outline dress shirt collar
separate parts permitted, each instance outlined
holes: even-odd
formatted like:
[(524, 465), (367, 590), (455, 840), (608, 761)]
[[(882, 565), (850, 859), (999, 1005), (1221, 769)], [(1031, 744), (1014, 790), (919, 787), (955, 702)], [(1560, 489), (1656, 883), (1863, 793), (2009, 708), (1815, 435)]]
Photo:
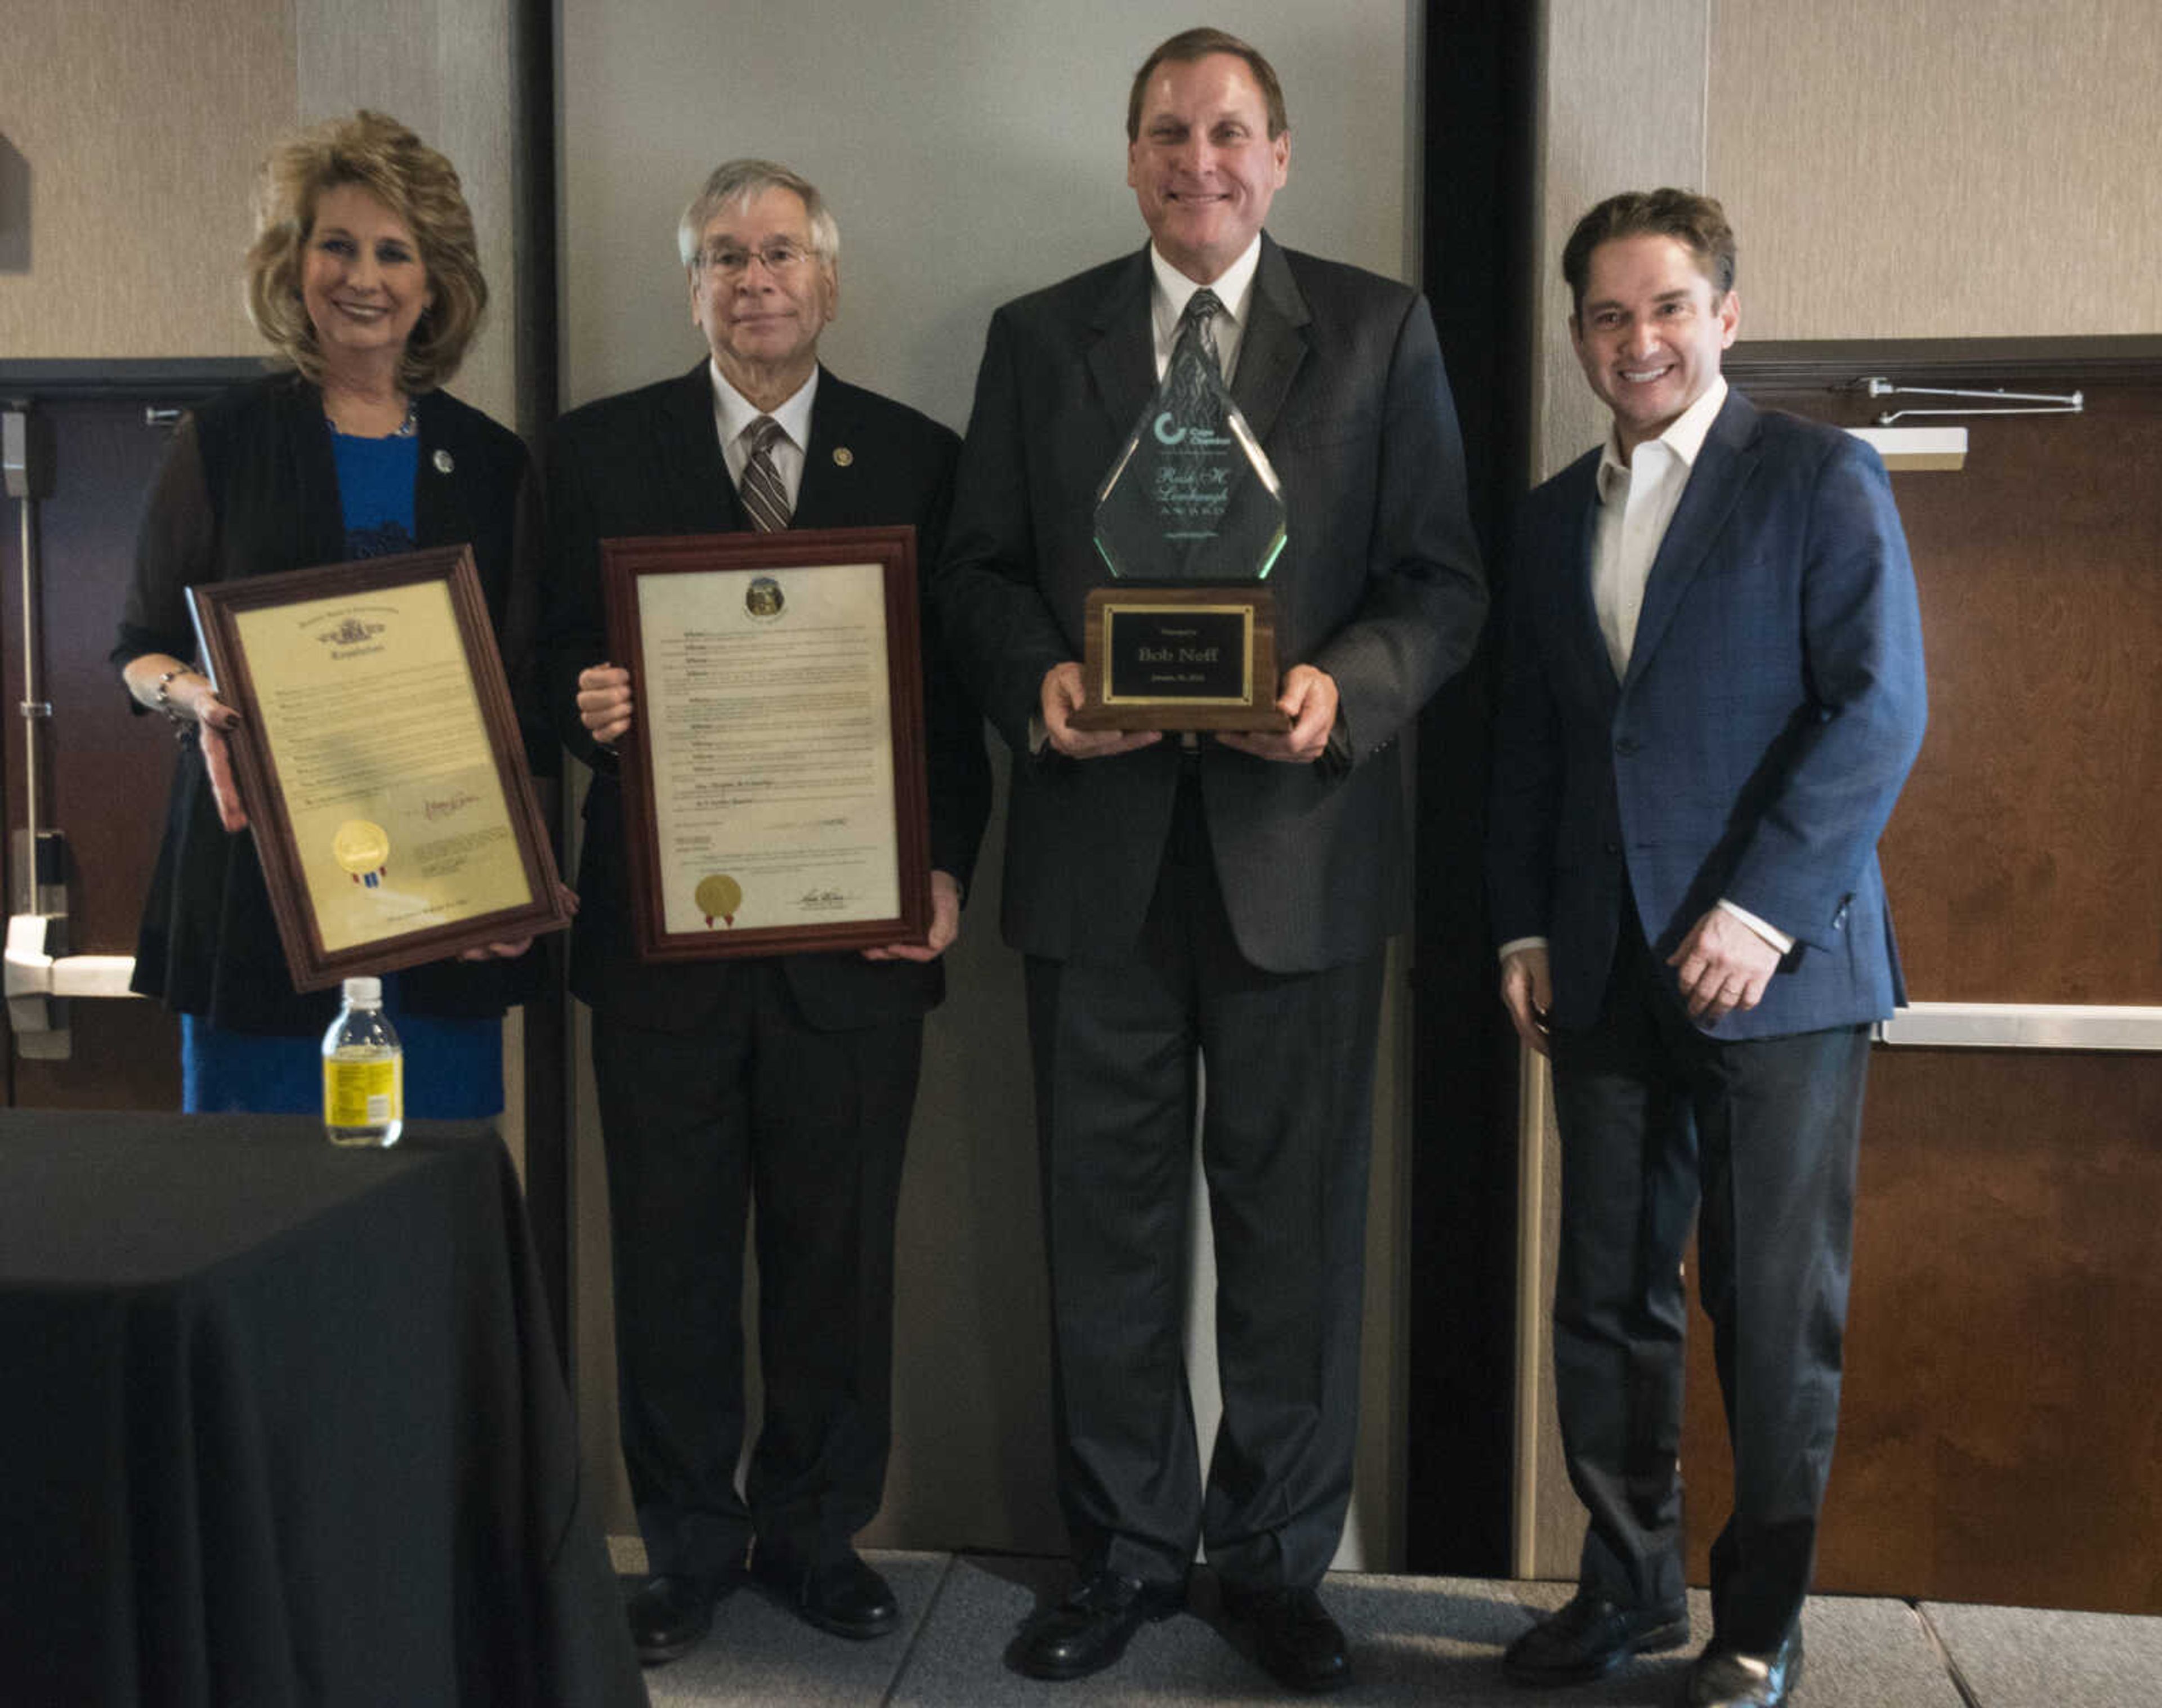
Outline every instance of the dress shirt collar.
[[(1657, 439), (1646, 442), (1664, 446), (1682, 471), (1692, 470), (1710, 428), (1727, 398), (1729, 387), (1723, 375), (1716, 375), (1704, 394), (1684, 410)], [(1602, 452), (1598, 473), (1598, 491), (1601, 503), (1606, 503), (1618, 483), (1628, 480), (1632, 464), (1622, 457), (1616, 436), (1611, 430)]]
[[(1209, 286), (1224, 309), (1212, 329), (1228, 385), (1240, 342), (1248, 321), (1261, 248), (1261, 236), (1257, 232), (1245, 252)], [(1152, 243), (1149, 252), (1152, 274), (1152, 312), (1158, 373), (1165, 372), (1188, 300), (1201, 286), (1174, 267)]]
[(709, 358), (708, 370), (713, 386), (717, 429), (723, 448), (737, 447), (743, 433), (760, 414), (770, 415), (781, 426), (797, 451), (807, 450), (812, 405), (821, 369), (815, 364), (803, 384), (785, 401), (770, 410), (760, 410), (749, 402), (723, 377), (716, 363)]

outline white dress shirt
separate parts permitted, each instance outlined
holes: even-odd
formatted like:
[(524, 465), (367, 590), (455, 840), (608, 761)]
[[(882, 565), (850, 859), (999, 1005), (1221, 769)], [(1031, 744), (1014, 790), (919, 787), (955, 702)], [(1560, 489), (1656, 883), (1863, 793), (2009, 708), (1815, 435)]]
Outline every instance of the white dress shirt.
[(709, 359), (708, 367), (713, 390), (716, 430), (732, 483), (739, 488), (752, 450), (743, 436), (761, 414), (771, 417), (784, 433), (769, 449), (769, 456), (785, 488), (791, 512), (795, 507), (805, 467), (812, 405), (820, 373), (816, 364), (804, 384), (784, 402), (770, 410), (760, 410), (741, 394), (722, 374), (716, 363)]
[(1632, 457), (1625, 458), (1611, 433), (1597, 472), (1599, 508), (1593, 547), (1592, 587), (1595, 609), (1617, 680), (1625, 677), (1649, 573), (1711, 425), (1725, 402), (1729, 389), (1723, 377), (1716, 376), (1711, 385), (1658, 437), (1637, 445)]
[[(1649, 574), (1707, 435), (1729, 394), (1724, 376), (1716, 376), (1711, 385), (1657, 438), (1642, 443), (1625, 459), (1616, 436), (1610, 432), (1597, 473), (1598, 509), (1592, 549), (1591, 587), (1595, 612), (1617, 682), (1626, 677)], [(1794, 938), (1722, 897), (1716, 903), (1784, 955), (1793, 948)], [(1514, 939), (1499, 950), (1502, 960), (1521, 949), (1546, 945), (1546, 938)]]
[[(1210, 327), (1225, 384), (1230, 384), (1249, 315), (1261, 240), (1257, 233), (1240, 256), (1209, 286), (1222, 306), (1222, 311), (1213, 318)], [(1173, 267), (1152, 244), (1149, 253), (1152, 268), (1152, 312), (1156, 373), (1160, 381), (1166, 373), (1188, 300), (1201, 286)]]

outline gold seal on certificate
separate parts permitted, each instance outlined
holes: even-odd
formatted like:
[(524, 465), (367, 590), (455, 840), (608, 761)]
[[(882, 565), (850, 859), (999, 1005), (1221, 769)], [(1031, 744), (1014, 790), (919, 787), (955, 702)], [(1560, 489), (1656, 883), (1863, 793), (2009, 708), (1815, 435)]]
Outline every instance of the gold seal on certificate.
[(923, 940), (930, 919), (927, 822), (913, 529), (892, 527), (603, 541), (610, 655), (631, 672), (637, 715), (619, 751), (634, 926), (641, 956), (658, 960), (859, 948)]
[(725, 926), (734, 926), (735, 914), (744, 900), (740, 885), (733, 877), (724, 874), (710, 875), (700, 880), (694, 893), (694, 899), (709, 928), (718, 917)]
[(217, 692), (244, 714), (229, 739), (290, 969), (299, 990), (326, 988), (352, 974), (378, 974), (567, 925), (569, 921), (468, 548), (458, 546), (194, 587), (188, 594)]
[(389, 838), (382, 827), (368, 820), (355, 819), (342, 823), (332, 839), (332, 858), (358, 882), (373, 888), (388, 874)]

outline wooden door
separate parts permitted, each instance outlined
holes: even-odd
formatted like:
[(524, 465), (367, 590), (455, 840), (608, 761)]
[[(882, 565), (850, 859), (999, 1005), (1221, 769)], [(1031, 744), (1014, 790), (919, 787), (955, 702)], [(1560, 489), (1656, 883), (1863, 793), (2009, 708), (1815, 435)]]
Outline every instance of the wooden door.
[[(65, 917), (50, 933), (55, 953), (130, 956), (159, 841), (176, 744), (164, 719), (133, 715), (108, 657), (124, 600), (143, 499), (170, 431), (148, 420), (149, 408), (174, 404), (170, 386), (134, 396), (84, 396), (66, 387), (8, 407), (27, 414), (34, 470), (30, 575), (26, 601), (22, 498), (9, 498), (0, 562), (0, 762), (8, 830), (0, 867), (10, 917), (44, 911)], [(177, 1109), (180, 1098), (177, 1022), (157, 1004), (141, 999), (76, 997), (46, 1008), (58, 1029), (44, 1032), (17, 1024), (36, 1012), (14, 1014), (6, 1039), (6, 1099), (12, 1106)], [(47, 853), (35, 894), (26, 837), (33, 816)]]
[[(1819, 1589), (2035, 1606), (2162, 1613), (2162, 1381), (2154, 1366), (2162, 1321), (2162, 1054), (2135, 1048), (1914, 1047), (1881, 1042), (1874, 1051), (1863, 1137), (1842, 1424), (1821, 1534)], [(1998, 1017), (2032, 1034), (2058, 1016), (2065, 1042), (2135, 1041), (2162, 1020), (2162, 372), (2047, 363), (1950, 369), (1902, 362), (1905, 384), (2085, 393), (2081, 415), (1963, 418), (1970, 444), (1963, 470), (1894, 474), (1919, 585), (1931, 695), (1930, 733), (1881, 851), (1914, 1001), (2033, 1005), (2034, 1012)], [(1707, 1333), (1693, 1334), (1684, 1464), (1694, 1577), (1727, 1508), (1731, 1485)], [(1758, 401), (1853, 426), (1885, 406), (1846, 391), (1751, 384), (1746, 361), (1733, 365)], [(1832, 382), (1883, 370), (1867, 349), (1841, 353)]]

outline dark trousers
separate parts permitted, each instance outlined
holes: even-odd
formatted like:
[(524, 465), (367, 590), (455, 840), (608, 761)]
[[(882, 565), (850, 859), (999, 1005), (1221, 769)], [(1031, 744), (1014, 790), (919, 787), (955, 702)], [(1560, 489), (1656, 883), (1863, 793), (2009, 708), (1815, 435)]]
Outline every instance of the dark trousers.
[(1859, 1026), (1747, 1042), (1716, 1042), (1692, 1026), (1633, 917), (1626, 921), (1599, 1021), (1554, 1038), (1554, 1086), (1563, 1152), (1563, 1204), (1554, 1324), (1557, 1398), (1570, 1477), (1591, 1518), (1580, 1571), (1582, 1586), (1627, 1606), (1678, 1599), (1683, 1591), (1679, 1468), (1685, 1309), (1680, 1264), (1693, 1212), (1697, 1214), (1700, 1296), (1710, 1319), (1734, 1465), (1735, 1507), (1710, 1552), (1715, 1642), (1754, 1653), (1775, 1649), (1799, 1615), (1813, 1570), (1818, 1520), (1836, 1429), (1867, 1029)]
[[(839, 1032), (807, 1027), (776, 963), (717, 963), (726, 999), (709, 1028), (663, 1033), (593, 1014), (593, 1055), (610, 1188), (619, 1407), (624, 1454), (652, 1570), (713, 1577), (740, 1566), (754, 1533), (761, 1549), (807, 1564), (835, 1555), (875, 1514), (881, 1502), (890, 1435), (894, 1226), (907, 1128), (917, 1080), (922, 1026), (916, 1019)], [(755, 1201), (763, 1419), (740, 1497), (734, 1480), (746, 1429), (742, 1307), (747, 1211)]]
[[(1030, 958), (1026, 971), (1053, 1322), (1054, 1401), (1062, 1503), (1080, 1564), (1157, 1583), (1182, 1578), (1200, 1541), (1221, 1578), (1245, 1588), (1315, 1584), (1334, 1555), (1349, 1503), (1355, 1443), (1372, 1072), (1381, 986), (1379, 956), (1317, 973), (1280, 976), (1251, 967), (1236, 951), (1217, 885), (1194, 777), (1188, 779), (1142, 939), (1131, 959), (1110, 965)], [(1216, 1268), (1216, 1337), (1223, 1412), (1204, 1484), (1182, 1345), (1196, 1101)]]

